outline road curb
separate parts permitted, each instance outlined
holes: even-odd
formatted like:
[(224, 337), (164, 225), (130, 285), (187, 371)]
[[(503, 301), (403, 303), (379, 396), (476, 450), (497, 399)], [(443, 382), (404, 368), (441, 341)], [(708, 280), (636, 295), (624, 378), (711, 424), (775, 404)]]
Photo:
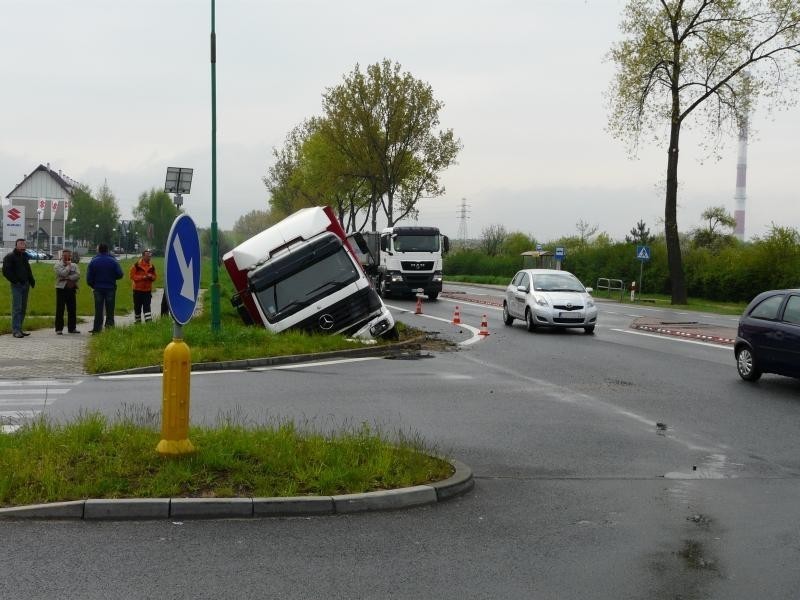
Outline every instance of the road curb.
[(657, 325), (647, 324), (641, 324), (633, 323), (631, 326), (632, 329), (648, 331), (664, 335), (694, 339), (716, 343), (722, 345), (733, 345), (736, 339), (726, 336), (706, 334), (696, 331), (690, 331), (670, 328)]
[(450, 478), (434, 483), (390, 490), (331, 496), (276, 497), (264, 498), (239, 497), (235, 498), (162, 498), (94, 499), (31, 505), (0, 509), (0, 520), (132, 520), (258, 518), (288, 516), (321, 516), (376, 511), (396, 510), (438, 503), (468, 492), (475, 486), (472, 471), (465, 463), (451, 460), (454, 471)]
[[(191, 364), (191, 371), (195, 372), (225, 370), (245, 370), (257, 367), (276, 366), (341, 358), (353, 358), (394, 356), (410, 350), (419, 350), (427, 335), (421, 335), (404, 341), (382, 346), (374, 346), (315, 353), (235, 360), (195, 363)], [(136, 374), (151, 374), (162, 373), (163, 365), (148, 366), (93, 374), (97, 376), (112, 376)]]

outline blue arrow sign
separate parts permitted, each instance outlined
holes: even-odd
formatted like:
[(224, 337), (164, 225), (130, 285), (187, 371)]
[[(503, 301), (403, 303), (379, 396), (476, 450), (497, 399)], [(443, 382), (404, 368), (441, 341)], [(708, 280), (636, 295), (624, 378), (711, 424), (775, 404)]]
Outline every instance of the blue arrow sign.
[(637, 245), (637, 249), (636, 251), (637, 255), (637, 259), (641, 261), (650, 261), (650, 250), (649, 246), (641, 245)]
[(199, 290), (200, 276), (200, 247), (197, 229), (192, 219), (187, 215), (183, 214), (178, 216), (173, 223), (168, 236), (165, 263), (165, 291), (171, 314), (176, 322), (181, 325), (186, 324), (191, 318), (196, 307)]

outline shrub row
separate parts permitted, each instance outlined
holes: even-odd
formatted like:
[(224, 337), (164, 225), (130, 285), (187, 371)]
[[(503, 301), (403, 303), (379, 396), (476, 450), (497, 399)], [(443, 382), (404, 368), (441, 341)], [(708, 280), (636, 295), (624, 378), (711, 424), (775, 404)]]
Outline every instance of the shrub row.
[[(724, 301), (748, 301), (765, 289), (800, 287), (800, 235), (793, 229), (775, 227), (767, 237), (749, 242), (740, 242), (718, 249), (686, 247), (682, 253), (688, 293), (690, 297)], [(629, 243), (611, 243), (605, 242), (565, 248), (567, 256), (561, 267), (576, 275), (585, 285), (596, 287), (598, 278), (622, 279), (626, 286), (640, 277), (640, 262), (636, 257), (636, 245)], [(523, 268), (523, 257), (503, 255), (491, 257), (478, 250), (470, 249), (454, 252), (445, 259), (445, 276), (492, 276), (510, 279), (518, 269)], [(671, 294), (671, 287), (665, 242), (662, 240), (650, 243), (651, 259), (642, 266), (644, 293)]]

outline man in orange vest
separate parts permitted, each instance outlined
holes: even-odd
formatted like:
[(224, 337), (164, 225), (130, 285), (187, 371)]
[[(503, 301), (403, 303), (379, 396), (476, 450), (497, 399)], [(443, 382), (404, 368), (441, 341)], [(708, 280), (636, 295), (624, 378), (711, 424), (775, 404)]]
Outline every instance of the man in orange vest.
[(142, 314), (146, 323), (152, 320), (151, 306), (152, 290), (152, 285), (156, 278), (156, 271), (154, 266), (151, 262), (151, 251), (148, 249), (144, 249), (141, 259), (134, 263), (130, 269), (129, 276), (132, 281), (133, 291), (133, 302), (135, 323), (141, 323)]

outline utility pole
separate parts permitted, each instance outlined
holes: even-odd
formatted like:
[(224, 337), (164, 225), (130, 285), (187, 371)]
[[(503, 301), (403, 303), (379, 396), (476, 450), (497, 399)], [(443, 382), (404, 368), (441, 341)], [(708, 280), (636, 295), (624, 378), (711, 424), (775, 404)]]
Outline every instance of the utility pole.
[(469, 217), (467, 213), (471, 211), (468, 210), (468, 205), (465, 198), (462, 198), (461, 202), (461, 206), (459, 210), (459, 222), (458, 237), (465, 247), (468, 236), (468, 230), (467, 221)]

